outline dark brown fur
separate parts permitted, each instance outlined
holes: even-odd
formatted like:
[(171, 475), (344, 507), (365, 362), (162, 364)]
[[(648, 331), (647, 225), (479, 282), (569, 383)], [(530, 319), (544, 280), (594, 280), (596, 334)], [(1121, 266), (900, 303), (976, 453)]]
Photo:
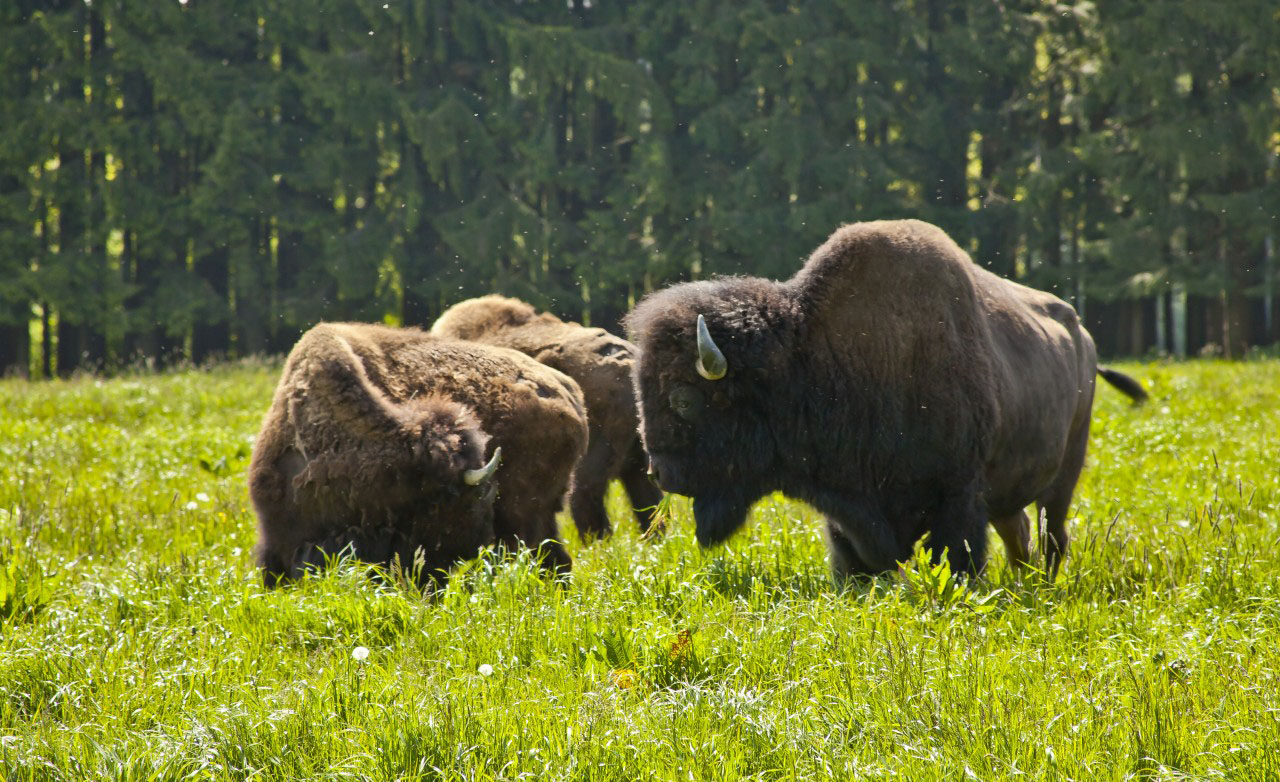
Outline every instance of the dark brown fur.
[(461, 339), (473, 340), (518, 350), (574, 378), (582, 388), (586, 402), (590, 435), (587, 451), (575, 471), (569, 497), (571, 512), (580, 533), (586, 537), (605, 536), (612, 530), (603, 502), (609, 480), (620, 477), (629, 495), (641, 530), (647, 530), (655, 508), (663, 493), (646, 477), (647, 461), (638, 436), (636, 404), (630, 375), (636, 354), (634, 345), (599, 328), (587, 328), (546, 313), (540, 314), (524, 301), (495, 295), (463, 301), (446, 311), (431, 328), (433, 333)]
[[(985, 564), (987, 519), (995, 525), (1015, 562), (1029, 559), (1029, 524), (1023, 508), (1036, 501), (1045, 517), (1047, 566), (1052, 573), (1067, 548), (1066, 514), (1085, 456), (1097, 365), (1094, 344), (1068, 303), (987, 273), (935, 225), (906, 220), (853, 224), (837, 230), (787, 283), (743, 277), (678, 285), (647, 297), (628, 318), (628, 329), (641, 351), (635, 378), (641, 402), (642, 432), (663, 488), (693, 496), (698, 538), (705, 545), (724, 539), (742, 524), (753, 501), (776, 489), (809, 502), (826, 514), (832, 564), (837, 577), (883, 572), (908, 557), (915, 541), (928, 532), (936, 557), (945, 548), (954, 569), (975, 572)], [(704, 314), (711, 334), (728, 361), (728, 375), (712, 382), (695, 373), (697, 315)]]
[[(364, 324), (320, 324), (303, 335), (288, 358), (271, 407), (256, 441), (249, 473), (250, 494), (259, 519), (259, 560), (268, 586), (346, 550), (369, 562), (411, 564), (418, 550), (431, 577), (489, 544), (543, 546), (544, 565), (567, 572), (571, 562), (558, 539), (555, 520), (573, 468), (586, 445), (586, 416), (580, 388), (570, 378), (515, 351), (434, 336), (416, 329)], [(467, 487), (462, 473), (482, 466), (499, 445), (504, 456), (491, 482)]]

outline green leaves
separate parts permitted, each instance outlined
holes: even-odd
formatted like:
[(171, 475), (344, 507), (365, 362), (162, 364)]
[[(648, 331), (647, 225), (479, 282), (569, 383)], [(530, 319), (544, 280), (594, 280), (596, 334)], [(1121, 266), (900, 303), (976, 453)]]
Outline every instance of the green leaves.
[(38, 559), (29, 555), (15, 554), (12, 543), (8, 543), (0, 560), (0, 629), (9, 623), (29, 621), (53, 602), (57, 577), (46, 574)]

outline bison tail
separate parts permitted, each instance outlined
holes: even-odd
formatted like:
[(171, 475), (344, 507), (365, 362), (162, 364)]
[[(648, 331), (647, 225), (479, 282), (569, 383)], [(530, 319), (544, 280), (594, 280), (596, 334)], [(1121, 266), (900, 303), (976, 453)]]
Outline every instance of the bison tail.
[(1148, 399), (1148, 395), (1138, 380), (1118, 371), (1105, 368), (1098, 366), (1097, 373), (1111, 385), (1131, 399), (1135, 405), (1143, 403)]

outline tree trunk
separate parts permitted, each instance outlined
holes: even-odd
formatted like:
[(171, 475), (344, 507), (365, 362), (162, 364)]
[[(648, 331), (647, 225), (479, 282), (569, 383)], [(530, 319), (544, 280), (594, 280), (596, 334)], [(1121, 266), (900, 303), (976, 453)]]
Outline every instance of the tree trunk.
[[(11, 376), (28, 377), (30, 360), (30, 343), (29, 326), (25, 321), (15, 323), (0, 323), (0, 377), (7, 377)], [(14, 315), (22, 315), (18, 310)]]
[(1086, 328), (1093, 337), (1100, 356), (1113, 356), (1117, 354), (1118, 335), (1120, 331), (1119, 324), (1116, 314), (1117, 307), (1116, 302), (1092, 300), (1085, 318)]
[(213, 312), (208, 312), (195, 324), (192, 335), (192, 362), (202, 364), (210, 360), (227, 357), (230, 346), (230, 329), (228, 319), (222, 308), (227, 305), (229, 289), (229, 249), (224, 245), (208, 252), (195, 262), (195, 273), (217, 299)]
[(48, 379), (53, 377), (54, 368), (53, 363), (54, 350), (53, 337), (50, 314), (51, 307), (48, 301), (43, 301), (41, 305), (42, 312), (41, 317), (41, 377)]
[(268, 313), (270, 309), (270, 232), (269, 221), (260, 217), (252, 220), (250, 238), (253, 243), (251, 264), (237, 264), (235, 271), (235, 306), (233, 318), (236, 353), (241, 356), (265, 354), (268, 349)]

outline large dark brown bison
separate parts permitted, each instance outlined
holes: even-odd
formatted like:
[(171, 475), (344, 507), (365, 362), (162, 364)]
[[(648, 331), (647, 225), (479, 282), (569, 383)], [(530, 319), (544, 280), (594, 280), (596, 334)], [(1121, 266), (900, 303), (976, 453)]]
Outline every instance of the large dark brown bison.
[(520, 300), (494, 295), (464, 301), (448, 309), (433, 325), (432, 333), (475, 341), (516, 349), (574, 378), (581, 386), (586, 402), (590, 435), (588, 449), (574, 473), (569, 498), (571, 512), (578, 530), (586, 537), (604, 536), (612, 530), (603, 502), (610, 479), (620, 478), (629, 496), (641, 529), (646, 531), (662, 492), (646, 478), (647, 461), (638, 436), (636, 406), (631, 377), (636, 351), (632, 344), (601, 329), (563, 321), (551, 314), (538, 314), (532, 306)]
[(986, 561), (986, 523), (991, 519), (1015, 562), (1028, 561), (1030, 534), (1024, 507), (1036, 501), (1046, 523), (1046, 565), (1052, 574), (1068, 548), (1065, 519), (1086, 451), (1096, 372), (1138, 401), (1146, 395), (1132, 378), (1097, 367), (1094, 344), (1071, 306), (1049, 294), (999, 278), (979, 267), (940, 228), (907, 219), (842, 226), (785, 282), (739, 277), (683, 284), (650, 295), (629, 315), (626, 327), (642, 353), (635, 372), (645, 445), (663, 489), (692, 496), (697, 538), (704, 546), (721, 541), (742, 525), (752, 502), (775, 490), (806, 501), (826, 515), (832, 567), (837, 578), (892, 570), (926, 532), (936, 559), (945, 548), (956, 571), (979, 572)]
[(567, 572), (571, 561), (557, 537), (555, 516), (588, 436), (582, 392), (570, 378), (515, 351), (434, 336), (417, 329), (353, 323), (320, 324), (304, 334), (290, 354), (254, 448), (249, 474), (250, 495), (259, 519), (259, 561), (268, 587), (346, 550), (369, 562), (411, 564), (420, 550), (423, 577), (436, 577), (448, 566), (490, 544), (542, 546), (544, 566)]

